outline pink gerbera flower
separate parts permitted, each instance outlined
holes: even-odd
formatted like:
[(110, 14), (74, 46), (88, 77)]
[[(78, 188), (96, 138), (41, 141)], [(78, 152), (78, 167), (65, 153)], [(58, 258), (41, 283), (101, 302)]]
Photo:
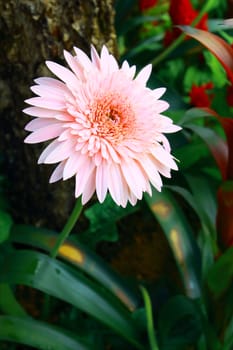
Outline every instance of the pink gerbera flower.
[(49, 69), (62, 81), (52, 78), (45, 77), (36, 79), (31, 89), (38, 97), (31, 98), (25, 101), (32, 106), (23, 110), (26, 114), (36, 117), (26, 125), (25, 129), (32, 133), (24, 139), (26, 143), (36, 143), (54, 139), (45, 149), (40, 156), (38, 162), (47, 164), (58, 163), (50, 179), (51, 183), (61, 179), (65, 180), (75, 175), (75, 197), (82, 196), (83, 205), (91, 198), (95, 191), (100, 202), (103, 202), (108, 191), (117, 204), (125, 207), (128, 201), (133, 205), (141, 198), (144, 192), (151, 194), (151, 184), (160, 192), (162, 185), (160, 174), (170, 178), (170, 170), (178, 168), (170, 152), (169, 142), (163, 133), (170, 133), (178, 131), (179, 127), (173, 124), (171, 119), (160, 114), (168, 108), (168, 103), (159, 99), (165, 91), (164, 87), (152, 90), (145, 86), (151, 72), (151, 65), (145, 66), (135, 78), (135, 66), (131, 66), (125, 61), (120, 69), (115, 59), (104, 46), (99, 57), (94, 47), (91, 48), (91, 61), (81, 49), (75, 48), (75, 57), (64, 50), (64, 56), (71, 70), (51, 61), (46, 62)]

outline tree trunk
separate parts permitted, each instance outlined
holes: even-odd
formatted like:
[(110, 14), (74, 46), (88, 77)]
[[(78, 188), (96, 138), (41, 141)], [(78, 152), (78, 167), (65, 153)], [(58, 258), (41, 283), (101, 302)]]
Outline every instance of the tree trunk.
[(0, 144), (4, 167), (3, 172), (8, 178), (8, 192), (13, 214), (16, 221), (61, 229), (74, 202), (74, 184), (72, 180), (52, 184), (48, 184), (49, 176), (53, 169), (51, 166), (37, 166), (37, 159), (45, 145), (26, 145), (22, 142), (26, 134), (23, 128), (29, 119), (21, 112), (25, 106), (23, 101), (32, 96), (29, 88), (33, 83), (33, 78), (50, 75), (44, 63), (45, 59), (63, 63), (63, 48), (71, 52), (74, 45), (89, 53), (91, 42), (99, 49), (105, 43), (112, 53), (116, 53), (116, 46), (114, 24), (113, 0), (62, 0), (58, 1), (50, 0), (0, 0), (0, 116), (1, 120), (0, 135)]

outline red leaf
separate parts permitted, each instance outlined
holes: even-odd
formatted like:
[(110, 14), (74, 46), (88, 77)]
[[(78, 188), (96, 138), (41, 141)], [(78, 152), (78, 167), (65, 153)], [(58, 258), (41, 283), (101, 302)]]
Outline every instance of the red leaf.
[(233, 84), (233, 48), (223, 40), (223, 39), (216, 35), (207, 31), (202, 30), (198, 29), (188, 26), (176, 26), (179, 28), (187, 35), (197, 40), (212, 52), (224, 67), (232, 84)]
[(217, 224), (217, 230), (219, 237), (220, 243), (226, 248), (232, 246), (233, 246), (233, 190), (233, 181), (225, 181), (220, 187), (218, 191), (218, 201)]
[(228, 153), (228, 161), (227, 174), (227, 178), (233, 180), (233, 119), (224, 117), (220, 119), (221, 124), (224, 129), (226, 135), (228, 147), (229, 152)]
[(226, 177), (223, 177), (223, 179), (233, 180), (233, 120), (232, 118), (222, 117), (219, 115), (213, 110), (209, 108), (201, 108), (209, 114), (215, 117), (221, 124), (224, 130), (226, 137), (228, 149), (227, 165), (226, 173)]

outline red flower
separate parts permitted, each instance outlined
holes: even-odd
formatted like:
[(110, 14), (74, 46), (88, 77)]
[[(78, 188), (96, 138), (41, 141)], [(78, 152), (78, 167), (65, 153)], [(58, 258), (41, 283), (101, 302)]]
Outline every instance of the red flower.
[[(170, 2), (170, 6), (169, 13), (171, 18), (174, 25), (190, 25), (197, 16), (199, 12), (194, 9), (190, 0), (178, 0), (180, 1), (175, 0), (171, 0)], [(206, 20), (207, 22), (207, 13), (200, 21), (196, 26), (197, 28), (205, 30), (208, 30)]]
[[(190, 0), (170, 0), (170, 5), (169, 12), (173, 25), (190, 25), (197, 16), (199, 12), (194, 9)], [(167, 46), (175, 39), (179, 36), (180, 32), (180, 30), (176, 28), (175, 27), (172, 33), (174, 34), (172, 35), (168, 31), (165, 35), (164, 41), (164, 45)], [(207, 21), (208, 19), (208, 14), (205, 14), (200, 21), (196, 24), (196, 28), (208, 31)]]
[(194, 84), (193, 83), (192, 88), (189, 94), (190, 98), (190, 104), (196, 107), (204, 107), (209, 108), (211, 104), (213, 97), (213, 95), (208, 94), (207, 91), (213, 88), (213, 84), (210, 82), (199, 86), (198, 86)]
[(157, 0), (139, 0), (139, 7), (141, 12), (142, 10), (142, 12), (155, 6), (157, 2)]
[(232, 85), (228, 87), (227, 90), (227, 102), (229, 106), (233, 107), (233, 85)]

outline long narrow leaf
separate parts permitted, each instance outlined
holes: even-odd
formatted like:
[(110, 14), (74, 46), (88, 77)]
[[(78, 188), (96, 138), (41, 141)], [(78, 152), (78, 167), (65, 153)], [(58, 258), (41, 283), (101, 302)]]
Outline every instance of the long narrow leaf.
[[(59, 248), (59, 257), (60, 257), (76, 266), (101, 284), (115, 295), (130, 311), (134, 311), (138, 307), (140, 300), (139, 295), (131, 288), (126, 284), (124, 280), (117, 275), (103, 260), (84, 245), (76, 241), (74, 242), (71, 237)], [(11, 232), (11, 239), (15, 242), (33, 246), (44, 250), (50, 252), (53, 246), (57, 236), (56, 233), (50, 230), (26, 225), (13, 225)]]
[(193, 233), (190, 226), (186, 220), (178, 204), (168, 190), (164, 189), (161, 193), (157, 192), (153, 193), (152, 197), (146, 196), (146, 200), (152, 212), (153, 213), (163, 229), (165, 233), (174, 255), (183, 280), (187, 295), (193, 298), (197, 298), (200, 297), (200, 284), (199, 286), (200, 277), (198, 273), (200, 265), (200, 255), (199, 250), (193, 237)]
[(94, 317), (111, 328), (137, 346), (140, 346), (137, 342), (138, 336), (136, 328), (131, 318), (131, 314), (126, 310), (118, 300), (101, 288), (95, 283), (76, 271), (74, 268), (67, 266), (63, 263), (37, 252), (20, 250), (6, 256), (3, 264), (0, 269), (0, 281), (5, 283), (14, 284), (24, 284), (33, 287), (46, 293), (69, 303)]
[(209, 128), (196, 125), (192, 124), (188, 124), (186, 127), (193, 131), (195, 133), (205, 142), (217, 164), (220, 171), (223, 179), (226, 179), (227, 174), (228, 156), (228, 147), (226, 141), (221, 138), (215, 131)]
[(25, 310), (23, 308), (17, 301), (11, 288), (8, 284), (2, 283), (0, 283), (0, 310), (6, 314), (16, 316), (26, 316), (27, 314)]
[(0, 339), (12, 342), (20, 343), (26, 345), (35, 347), (39, 349), (46, 350), (89, 350), (93, 349), (93, 345), (89, 344), (80, 338), (80, 339), (74, 335), (67, 332), (62, 329), (34, 320), (27, 318), (8, 316), (0, 316)]
[(190, 27), (191, 26), (178, 26), (185, 34), (197, 40), (198, 41), (210, 50), (217, 58), (221, 63), (225, 69), (230, 79), (232, 84), (233, 84), (233, 48), (223, 40), (223, 39), (216, 35), (207, 31), (202, 30)]

